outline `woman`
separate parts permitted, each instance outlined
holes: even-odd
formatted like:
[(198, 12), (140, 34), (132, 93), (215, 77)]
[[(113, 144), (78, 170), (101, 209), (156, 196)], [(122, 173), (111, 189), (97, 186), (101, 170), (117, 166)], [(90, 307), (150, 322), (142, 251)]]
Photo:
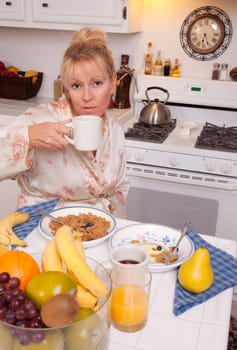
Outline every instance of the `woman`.
[[(75, 34), (65, 53), (61, 69), (61, 76), (66, 92), (58, 101), (31, 108), (18, 117), (16, 122), (2, 129), (0, 135), (1, 149), (0, 180), (16, 177), (20, 189), (17, 206), (30, 205), (57, 197), (61, 198), (57, 206), (76, 205), (87, 205), (94, 206), (110, 212), (119, 217), (125, 217), (125, 208), (128, 189), (128, 184), (125, 173), (126, 169), (124, 146), (124, 137), (122, 129), (114, 119), (108, 117), (106, 113), (111, 97), (116, 88), (116, 74), (112, 56), (107, 46), (105, 33), (93, 28), (84, 28)], [(95, 152), (80, 152), (67, 142), (65, 136), (71, 136), (71, 128), (67, 125), (73, 117), (84, 115), (99, 115), (102, 119), (102, 131), (101, 144)]]

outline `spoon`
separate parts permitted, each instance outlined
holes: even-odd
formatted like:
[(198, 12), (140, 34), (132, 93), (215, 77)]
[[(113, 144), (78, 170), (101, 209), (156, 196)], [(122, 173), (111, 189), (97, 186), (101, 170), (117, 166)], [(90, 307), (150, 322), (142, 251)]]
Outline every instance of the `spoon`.
[(65, 224), (64, 222), (56, 218), (50, 214), (43, 210), (38, 210), (35, 212), (39, 215), (43, 215), (51, 219), (60, 224), (64, 226)]
[(162, 262), (166, 264), (170, 264), (177, 260), (179, 256), (178, 253), (178, 248), (181, 241), (186, 234), (190, 229), (190, 226), (186, 224), (182, 230), (181, 234), (172, 252), (168, 252), (167, 254), (162, 257)]
[[(39, 215), (43, 215), (53, 220), (63, 226), (66, 225), (64, 222), (56, 218), (50, 214), (43, 210), (38, 210), (35, 212)], [(74, 231), (72, 232), (76, 232), (76, 234), (81, 236), (82, 238), (83, 234), (83, 233), (77, 230), (75, 230), (72, 228), (70, 228)]]

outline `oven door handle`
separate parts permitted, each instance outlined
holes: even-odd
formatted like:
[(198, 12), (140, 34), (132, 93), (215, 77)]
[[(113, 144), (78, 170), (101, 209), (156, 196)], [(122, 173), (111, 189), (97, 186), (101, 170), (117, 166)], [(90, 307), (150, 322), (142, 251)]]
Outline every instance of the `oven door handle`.
[[(183, 184), (195, 186), (199, 186), (212, 189), (218, 189), (226, 191), (237, 191), (237, 180), (230, 178), (221, 176), (217, 176), (209, 174), (193, 172), (183, 171), (181, 170), (156, 167), (145, 166), (129, 163), (127, 165), (127, 175), (131, 177), (134, 176), (140, 178), (158, 180), (166, 182), (178, 183)], [(132, 182), (132, 179), (129, 180)]]

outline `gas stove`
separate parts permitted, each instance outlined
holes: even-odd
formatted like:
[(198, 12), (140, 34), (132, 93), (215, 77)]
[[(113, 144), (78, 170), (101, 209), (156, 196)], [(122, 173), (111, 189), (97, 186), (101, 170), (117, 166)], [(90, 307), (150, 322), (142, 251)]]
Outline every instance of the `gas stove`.
[[(187, 171), (233, 177), (237, 177), (237, 103), (236, 99), (237, 91), (237, 85), (233, 82), (225, 82), (227, 86), (222, 82), (186, 80), (181, 78), (159, 77), (149, 77), (142, 75), (137, 78), (138, 84), (138, 90), (135, 94), (134, 117), (135, 121), (125, 134), (125, 144), (127, 152), (128, 163), (138, 164), (150, 166), (154, 166), (181, 171)], [(168, 90), (171, 95), (167, 104), (170, 110), (173, 122), (171, 127), (166, 130), (162, 127), (160, 128), (165, 135), (160, 137), (160, 133), (150, 132), (151, 127), (145, 128), (145, 132), (141, 131), (142, 127), (138, 123), (140, 112), (144, 105), (145, 92), (146, 88), (152, 86), (160, 86)], [(227, 135), (231, 134), (229, 143), (226, 146)], [(153, 96), (151, 98), (157, 98), (157, 89)], [(222, 94), (222, 99), (216, 98)], [(209, 142), (207, 139), (207, 133), (209, 136)], [(231, 89), (227, 89), (230, 84)]]
[[(233, 239), (237, 241), (237, 235), (233, 219), (236, 215), (237, 187), (237, 154), (236, 150), (237, 110), (237, 83), (232, 81), (190, 80), (182, 78), (158, 77), (141, 75), (137, 77), (138, 89), (134, 96), (134, 116), (129, 126), (133, 128), (139, 120), (140, 112), (144, 106), (145, 90), (149, 87), (159, 86), (169, 91), (170, 96), (167, 105), (170, 110), (172, 119), (176, 121), (174, 126), (162, 140), (138, 138), (133, 139), (129, 137), (124, 140), (127, 154), (127, 173), (130, 184), (127, 203), (127, 218), (131, 220), (166, 225), (179, 230), (186, 221), (191, 221), (193, 229), (197, 232)], [(148, 94), (151, 100), (159, 97)]]

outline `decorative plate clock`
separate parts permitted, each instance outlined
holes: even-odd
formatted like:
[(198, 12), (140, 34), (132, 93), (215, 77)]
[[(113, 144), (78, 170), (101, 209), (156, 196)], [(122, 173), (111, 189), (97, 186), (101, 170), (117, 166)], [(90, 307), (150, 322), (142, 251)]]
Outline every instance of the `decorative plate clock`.
[(201, 60), (205, 61), (214, 59), (220, 56), (228, 47), (231, 41), (233, 31), (231, 22), (229, 16), (222, 10), (216, 7), (210, 6), (205, 6), (194, 10), (185, 18), (180, 31), (180, 42), (183, 49), (189, 56), (197, 60)]

